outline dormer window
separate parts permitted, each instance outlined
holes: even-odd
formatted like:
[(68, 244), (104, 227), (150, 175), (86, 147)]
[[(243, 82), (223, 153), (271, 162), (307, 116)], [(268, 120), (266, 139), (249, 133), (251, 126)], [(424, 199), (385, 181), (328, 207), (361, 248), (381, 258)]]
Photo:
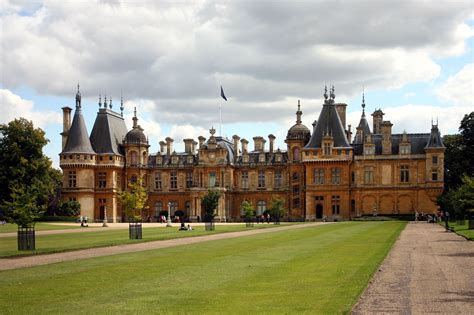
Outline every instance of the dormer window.
[(331, 143), (326, 142), (326, 143), (323, 144), (323, 154), (326, 155), (331, 155), (332, 148), (331, 147)]
[(172, 164), (177, 164), (178, 162), (178, 156), (173, 156), (172, 159)]
[(265, 161), (265, 154), (260, 154), (259, 157), (259, 161), (260, 163), (264, 163)]
[(277, 162), (281, 162), (282, 158), (280, 154), (276, 155), (276, 159), (275, 157), (276, 161)]
[(364, 155), (374, 155), (375, 153), (375, 147), (373, 146), (364, 146)]
[(193, 156), (188, 156), (187, 161), (188, 164), (192, 164), (193, 162)]
[(162, 157), (161, 156), (157, 156), (156, 159), (156, 164), (161, 165), (162, 163)]
[(244, 163), (248, 163), (249, 161), (249, 157), (246, 153), (242, 158)]
[(400, 145), (400, 154), (410, 154), (411, 148), (412, 147), (408, 144), (403, 144), (405, 145)]

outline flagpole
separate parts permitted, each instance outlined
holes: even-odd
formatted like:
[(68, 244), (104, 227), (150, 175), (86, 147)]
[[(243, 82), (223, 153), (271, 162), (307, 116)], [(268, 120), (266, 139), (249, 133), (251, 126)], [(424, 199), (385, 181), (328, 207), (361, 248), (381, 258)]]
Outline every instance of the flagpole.
[(222, 113), (221, 111), (222, 107), (222, 103), (219, 103), (219, 135), (222, 136), (221, 129)]

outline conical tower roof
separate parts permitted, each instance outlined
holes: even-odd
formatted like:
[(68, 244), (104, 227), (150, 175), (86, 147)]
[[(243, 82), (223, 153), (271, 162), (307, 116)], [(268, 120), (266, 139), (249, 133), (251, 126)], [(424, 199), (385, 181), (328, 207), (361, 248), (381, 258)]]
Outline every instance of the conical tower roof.
[(335, 103), (334, 101), (335, 97), (334, 90), (333, 86), (330, 92), (330, 97), (328, 100), (327, 89), (324, 95), (325, 97), (325, 101), (319, 117), (317, 121), (317, 124), (309, 142), (305, 147), (308, 148), (320, 148), (322, 145), (322, 141), (323, 137), (328, 136), (332, 136), (334, 144), (332, 145), (335, 147), (351, 147), (347, 139), (342, 123), (335, 107)]

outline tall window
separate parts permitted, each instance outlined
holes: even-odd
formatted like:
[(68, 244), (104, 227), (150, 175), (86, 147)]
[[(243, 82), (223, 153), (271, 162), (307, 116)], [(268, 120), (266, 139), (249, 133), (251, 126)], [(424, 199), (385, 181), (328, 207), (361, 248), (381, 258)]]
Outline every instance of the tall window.
[(371, 168), (365, 168), (364, 171), (364, 184), (372, 184), (373, 182), (373, 169)]
[(337, 215), (340, 214), (340, 196), (338, 195), (333, 195), (332, 198), (332, 213), (333, 215)]
[(258, 173), (258, 187), (260, 188), (264, 188), (265, 186), (265, 171), (261, 170)]
[(249, 187), (249, 182), (248, 171), (242, 171), (241, 176), (241, 188), (244, 189), (248, 189)]
[(293, 188), (293, 193), (295, 193), (295, 194), (299, 193), (300, 189), (299, 190), (299, 185), (294, 185)]
[(351, 173), (351, 183), (355, 183), (355, 173), (353, 170)]
[(193, 185), (193, 173), (191, 172), (187, 172), (186, 175), (186, 186), (187, 188), (191, 188)]
[(211, 171), (213, 172), (209, 172), (209, 177), (208, 182), (210, 188), (211, 186), (211, 188), (216, 186), (216, 172), (215, 172)]
[(106, 172), (99, 172), (98, 175), (98, 187), (101, 188), (105, 188), (106, 186), (106, 174), (107, 176)]
[(257, 215), (262, 215), (263, 213), (266, 209), (266, 202), (262, 200), (261, 200), (257, 202)]
[(161, 172), (156, 172), (155, 175), (155, 189), (161, 190), (162, 188), (162, 179)]
[(341, 169), (339, 168), (332, 168), (331, 171), (332, 184), (340, 184), (341, 182)]
[(314, 183), (317, 184), (324, 184), (325, 170), (321, 168), (318, 168), (314, 170)]
[(438, 156), (434, 155), (433, 157), (432, 155), (432, 163), (433, 165), (437, 165), (438, 163)]
[(161, 201), (157, 201), (154, 206), (155, 208), (155, 217), (158, 217), (160, 213), (163, 209), (163, 203)]
[(400, 168), (400, 182), (404, 183), (408, 183), (409, 181), (409, 166), (407, 165), (401, 165)]
[(190, 201), (186, 201), (185, 204), (185, 212), (188, 217), (191, 213), (191, 203)]
[(324, 143), (323, 146), (324, 151), (324, 155), (331, 155), (331, 144), (329, 143)]
[(170, 180), (170, 188), (173, 189), (177, 189), (177, 173), (176, 171), (172, 171), (171, 173)]
[(68, 178), (69, 188), (73, 188), (76, 187), (76, 171), (69, 171), (68, 176)]
[(293, 173), (292, 177), (293, 181), (298, 181), (299, 179), (299, 174), (295, 172), (296, 173)]
[(136, 151), (132, 151), (130, 154), (131, 161), (131, 165), (137, 165), (138, 163), (138, 156)]
[(281, 170), (276, 170), (275, 173), (275, 183), (274, 181), (275, 188), (280, 188), (282, 185), (282, 174)]
[(299, 208), (300, 206), (300, 199), (298, 198), (294, 198), (293, 201), (293, 208)]
[(438, 171), (436, 170), (432, 170), (432, 179), (433, 181), (437, 181), (438, 179)]
[(295, 147), (293, 150), (293, 161), (299, 161), (300, 159), (300, 152), (299, 147)]

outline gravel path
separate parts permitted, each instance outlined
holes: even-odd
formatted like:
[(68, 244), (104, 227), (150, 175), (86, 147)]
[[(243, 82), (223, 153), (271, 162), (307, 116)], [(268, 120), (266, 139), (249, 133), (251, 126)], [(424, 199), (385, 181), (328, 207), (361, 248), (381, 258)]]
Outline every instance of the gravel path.
[[(319, 223), (311, 223), (283, 226), (278, 227), (254, 230), (224, 233), (202, 236), (148, 242), (96, 248), (86, 249), (68, 252), (58, 253), (21, 257), (4, 258), (0, 259), (0, 270), (6, 270), (36, 266), (68, 261), (84, 259), (95, 257), (105, 256), (142, 251), (158, 249), (191, 244), (209, 241), (233, 238), (295, 229), (308, 228), (330, 223)], [(51, 234), (57, 231), (43, 231)], [(77, 230), (64, 230), (70, 233)], [(88, 231), (95, 231), (98, 229), (91, 229)]]
[(443, 227), (437, 224), (417, 223), (412, 222), (408, 224), (389, 254), (352, 311), (356, 314), (474, 314), (474, 242), (468, 241), (454, 233), (445, 232)]

